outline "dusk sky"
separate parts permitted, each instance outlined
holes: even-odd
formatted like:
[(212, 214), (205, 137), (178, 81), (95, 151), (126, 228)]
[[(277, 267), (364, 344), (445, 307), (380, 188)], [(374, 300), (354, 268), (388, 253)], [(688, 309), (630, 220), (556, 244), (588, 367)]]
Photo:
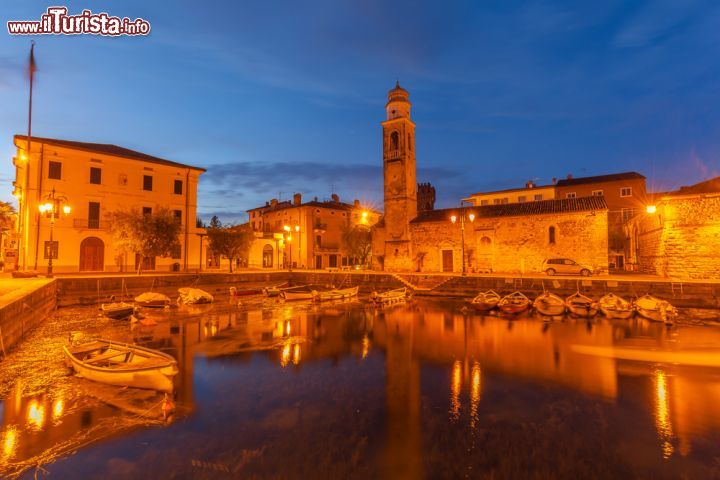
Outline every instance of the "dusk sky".
[(327, 199), (333, 191), (346, 201), (356, 198), (382, 208), (381, 130), (387, 93), (397, 79), (410, 93), (416, 130), (418, 181), (436, 185), (439, 207), (451, 206), (472, 192), (522, 186), (529, 179), (548, 184), (552, 177), (583, 176), (633, 170), (647, 175), (649, 191), (675, 188), (720, 174), (720, 3), (712, 1), (670, 1), (514, 2), (311, 1), (206, 1), (40, 2), (25, 0), (3, 0), (0, 52), (0, 200), (11, 201), (13, 134), (26, 134), (28, 89), (26, 70), (31, 37), (7, 35), (6, 20), (38, 20), (48, 6), (61, 3), (74, 15), (83, 9), (148, 20), (153, 28), (148, 37), (35, 36), (37, 65), (32, 134), (52, 138), (114, 144), (168, 159), (207, 168), (199, 186), (199, 212), (206, 220), (215, 213), (224, 221), (242, 221), (246, 211), (274, 197), (289, 198), (295, 192)]

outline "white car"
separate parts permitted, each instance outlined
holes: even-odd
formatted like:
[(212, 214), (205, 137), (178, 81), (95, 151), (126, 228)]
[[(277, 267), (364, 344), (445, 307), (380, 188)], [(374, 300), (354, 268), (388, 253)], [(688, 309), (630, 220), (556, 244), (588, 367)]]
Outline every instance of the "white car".
[(547, 259), (543, 262), (542, 270), (549, 276), (558, 275), (574, 275), (589, 276), (593, 274), (594, 270), (592, 266), (578, 263), (570, 259), (564, 258), (553, 258)]

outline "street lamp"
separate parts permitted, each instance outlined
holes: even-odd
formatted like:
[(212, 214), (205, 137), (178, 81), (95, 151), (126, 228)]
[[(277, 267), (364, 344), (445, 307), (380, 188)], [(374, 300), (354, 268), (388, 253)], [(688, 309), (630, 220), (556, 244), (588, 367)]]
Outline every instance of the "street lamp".
[(647, 205), (646, 207), (646, 211), (648, 214), (652, 214), (656, 213), (657, 209), (656, 205)]
[[(292, 230), (290, 226), (286, 225), (282, 228), (286, 232), (284, 235), (284, 241), (288, 242), (289, 248), (289, 271), (292, 272), (292, 236), (291, 234)], [(294, 228), (295, 232), (300, 232), (300, 228), (297, 224)]]
[(43, 214), (50, 219), (50, 237), (49, 246), (46, 250), (48, 260), (47, 275), (48, 279), (53, 277), (53, 268), (52, 261), (57, 252), (54, 245), (53, 235), (55, 219), (59, 216), (61, 210), (65, 216), (70, 215), (71, 208), (68, 204), (68, 199), (63, 196), (56, 196), (54, 186), (51, 193), (45, 197), (45, 203), (40, 204), (38, 208), (41, 214)]
[[(465, 251), (465, 241), (464, 237), (465, 223), (466, 214), (465, 216), (465, 206), (464, 208), (465, 201), (461, 201), (460, 208), (460, 218), (461, 236), (462, 258), (462, 275), (465, 276), (466, 274)], [(473, 224), (475, 218), (475, 214), (471, 212), (467, 215), (467, 219)], [(457, 215), (453, 215), (449, 218), (454, 225), (458, 219)]]

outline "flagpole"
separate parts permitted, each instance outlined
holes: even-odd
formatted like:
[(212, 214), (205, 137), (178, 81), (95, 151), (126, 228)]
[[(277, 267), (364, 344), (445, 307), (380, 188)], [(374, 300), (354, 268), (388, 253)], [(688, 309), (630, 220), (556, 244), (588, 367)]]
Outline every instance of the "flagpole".
[(27, 254), (29, 239), (29, 222), (30, 218), (29, 207), (29, 195), (31, 154), (32, 132), (32, 109), (33, 87), (33, 80), (35, 68), (34, 53), (35, 42), (31, 40), (31, 46), (29, 64), (29, 99), (28, 122), (27, 140), (26, 149), (26, 163), (25, 168), (26, 172), (25, 185), (23, 200), (25, 213), (23, 233), (24, 240), (21, 244), (23, 251), (22, 257), (23, 261), (23, 270), (27, 269)]

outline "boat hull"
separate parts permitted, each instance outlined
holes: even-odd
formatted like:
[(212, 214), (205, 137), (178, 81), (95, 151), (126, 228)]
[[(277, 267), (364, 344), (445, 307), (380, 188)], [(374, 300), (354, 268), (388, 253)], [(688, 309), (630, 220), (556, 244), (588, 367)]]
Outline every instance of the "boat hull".
[(388, 291), (376, 295), (371, 299), (376, 303), (390, 303), (397, 302), (406, 298), (407, 290), (406, 288), (397, 289)]
[(538, 313), (547, 316), (559, 316), (564, 314), (566, 309), (562, 299), (552, 294), (544, 294), (535, 299), (533, 306)]
[(123, 304), (112, 305), (114, 304), (101, 304), (101, 312), (107, 317), (113, 319), (127, 319), (133, 314), (135, 310), (135, 306), (131, 304), (121, 303)]
[(357, 295), (360, 288), (356, 286), (351, 288), (343, 289), (336, 289), (325, 291), (320, 291), (315, 293), (315, 300), (320, 302), (324, 301), (344, 299), (353, 297)]

